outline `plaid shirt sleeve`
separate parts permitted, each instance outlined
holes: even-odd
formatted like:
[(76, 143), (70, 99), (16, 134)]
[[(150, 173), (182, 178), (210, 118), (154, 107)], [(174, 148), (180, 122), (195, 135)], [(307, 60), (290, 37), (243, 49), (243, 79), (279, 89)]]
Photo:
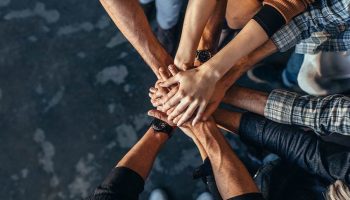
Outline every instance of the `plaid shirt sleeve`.
[(296, 93), (282, 90), (275, 90), (270, 93), (264, 113), (265, 117), (276, 122), (287, 124), (291, 124), (303, 126), (311, 128), (319, 135), (328, 135), (333, 133), (337, 133), (350, 136), (350, 98), (342, 95), (332, 95), (325, 97), (316, 97), (308, 95), (301, 96)]

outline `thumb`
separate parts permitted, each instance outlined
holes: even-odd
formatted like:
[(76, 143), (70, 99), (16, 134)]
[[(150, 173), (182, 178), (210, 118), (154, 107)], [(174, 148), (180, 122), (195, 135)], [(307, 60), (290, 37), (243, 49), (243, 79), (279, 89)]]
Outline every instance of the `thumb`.
[(213, 113), (214, 113), (218, 106), (219, 105), (212, 104), (208, 106), (205, 111), (202, 118), (205, 122)]
[(175, 77), (172, 77), (167, 80), (164, 80), (166, 81), (160, 83), (159, 85), (162, 87), (170, 87), (170, 86), (175, 84), (178, 83), (178, 79), (177, 81), (178, 77), (177, 79), (178, 76), (173, 76)]

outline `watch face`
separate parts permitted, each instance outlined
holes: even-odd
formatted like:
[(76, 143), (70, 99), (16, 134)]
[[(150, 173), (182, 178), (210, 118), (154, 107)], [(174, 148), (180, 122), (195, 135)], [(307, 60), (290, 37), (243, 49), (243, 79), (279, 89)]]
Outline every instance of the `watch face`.
[(208, 51), (199, 51), (198, 56), (198, 60), (203, 63), (207, 61), (211, 58), (211, 53)]
[(153, 125), (152, 123), (152, 128), (157, 131), (162, 131), (165, 127), (166, 129), (167, 124), (166, 126), (166, 123), (165, 123), (160, 120), (154, 120)]

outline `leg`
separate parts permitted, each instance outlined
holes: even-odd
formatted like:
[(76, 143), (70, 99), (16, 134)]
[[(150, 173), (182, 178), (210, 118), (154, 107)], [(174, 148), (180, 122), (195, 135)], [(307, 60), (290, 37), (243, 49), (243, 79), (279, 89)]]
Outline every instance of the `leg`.
[(298, 83), (297, 80), (298, 75), (304, 59), (304, 55), (302, 54), (293, 53), (289, 59), (286, 67), (283, 71), (282, 76), (282, 78), (284, 85), (290, 88), (294, 86), (297, 86)]
[(255, 15), (262, 5), (260, 0), (228, 0), (226, 12), (226, 18), (228, 26), (232, 29), (239, 29), (243, 28), (248, 21)]
[(157, 16), (157, 21), (162, 29), (168, 30), (169, 29), (173, 28), (178, 22), (183, 1), (184, 0), (156, 0)]

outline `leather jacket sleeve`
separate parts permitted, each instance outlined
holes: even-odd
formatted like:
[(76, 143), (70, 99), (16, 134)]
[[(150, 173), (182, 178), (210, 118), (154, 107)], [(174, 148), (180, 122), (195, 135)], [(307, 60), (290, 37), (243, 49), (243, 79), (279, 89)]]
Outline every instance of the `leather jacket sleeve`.
[(350, 148), (321, 140), (317, 135), (311, 132), (307, 132), (295, 126), (280, 124), (276, 123), (257, 115), (250, 113), (245, 113), (242, 117), (239, 132), (242, 140), (246, 142), (270, 151), (278, 155), (287, 162), (298, 166), (310, 173), (324, 178), (331, 182), (338, 180), (342, 180), (348, 184), (350, 184)]

